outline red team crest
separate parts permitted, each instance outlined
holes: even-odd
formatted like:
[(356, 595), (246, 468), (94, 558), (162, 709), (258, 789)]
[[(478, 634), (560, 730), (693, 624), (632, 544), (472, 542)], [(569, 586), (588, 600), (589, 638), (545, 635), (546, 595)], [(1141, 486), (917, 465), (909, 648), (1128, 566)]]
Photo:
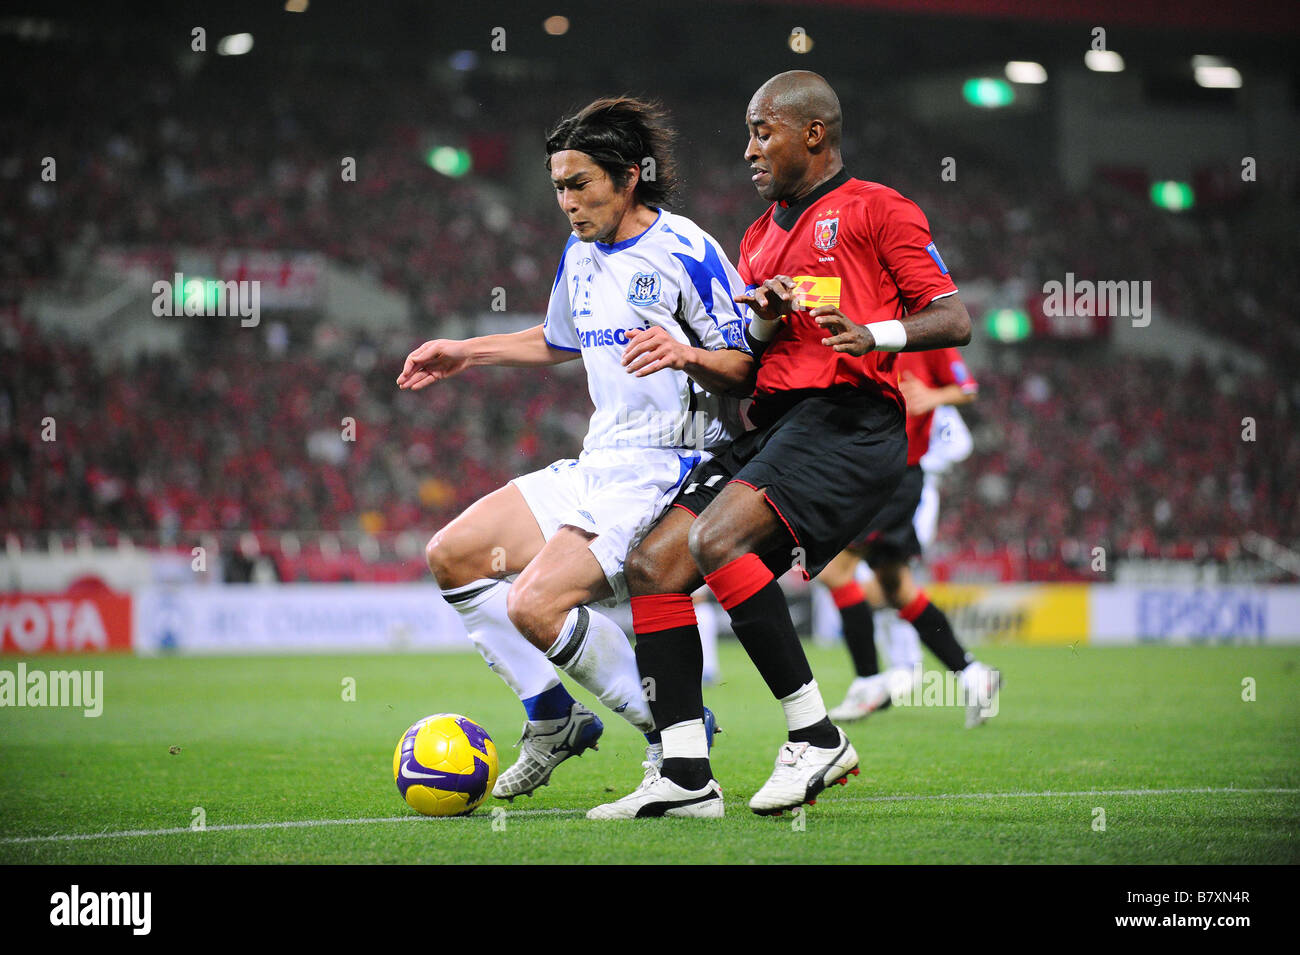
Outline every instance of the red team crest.
[(813, 246), (822, 251), (828, 251), (836, 245), (838, 237), (839, 217), (829, 219), (815, 221)]

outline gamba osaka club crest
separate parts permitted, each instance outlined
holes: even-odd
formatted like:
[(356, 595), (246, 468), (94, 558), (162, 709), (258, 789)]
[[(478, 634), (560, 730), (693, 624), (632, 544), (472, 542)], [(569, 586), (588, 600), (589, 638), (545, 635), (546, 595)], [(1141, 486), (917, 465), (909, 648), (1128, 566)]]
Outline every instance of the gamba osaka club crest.
[(627, 299), (629, 303), (635, 306), (647, 306), (655, 304), (659, 301), (661, 290), (661, 277), (658, 272), (639, 272), (634, 275), (629, 286)]
[(838, 237), (839, 217), (815, 221), (813, 246), (821, 251), (830, 251), (837, 243)]

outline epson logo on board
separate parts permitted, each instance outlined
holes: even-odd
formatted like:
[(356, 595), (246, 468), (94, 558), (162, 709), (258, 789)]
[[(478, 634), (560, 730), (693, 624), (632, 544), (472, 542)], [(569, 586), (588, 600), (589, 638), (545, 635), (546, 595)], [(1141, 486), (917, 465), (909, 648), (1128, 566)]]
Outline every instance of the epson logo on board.
[(1227, 642), (1245, 639), (1262, 642), (1268, 631), (1266, 598), (1261, 592), (1222, 590), (1153, 590), (1141, 592), (1138, 601), (1138, 639), (1159, 641), (1175, 636), (1185, 636), (1194, 641), (1208, 642), (1213, 641)]

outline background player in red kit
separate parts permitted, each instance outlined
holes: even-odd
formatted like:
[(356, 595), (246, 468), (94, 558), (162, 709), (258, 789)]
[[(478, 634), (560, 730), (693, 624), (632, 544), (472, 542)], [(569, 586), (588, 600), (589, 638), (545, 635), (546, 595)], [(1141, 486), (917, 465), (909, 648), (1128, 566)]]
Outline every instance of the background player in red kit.
[(626, 798), (591, 810), (591, 818), (722, 815), (722, 797), (703, 744), (700, 643), (690, 595), (703, 578), (731, 616), (732, 628), (785, 712), (788, 732), (771, 777), (750, 802), (750, 809), (767, 815), (800, 805), (857, 769), (857, 754), (827, 713), (775, 576), (793, 564), (815, 576), (889, 500), (906, 470), (907, 446), (894, 352), (965, 344), (970, 335), (970, 319), (931, 241), (928, 224), (917, 206), (885, 186), (848, 177), (840, 155), (841, 110), (833, 89), (817, 74), (799, 71), (774, 76), (755, 93), (746, 114), (749, 139), (744, 153), (760, 196), (775, 203), (746, 231), (737, 269), (752, 291), (737, 299), (753, 309), (749, 343), (760, 359), (751, 420), (757, 425), (692, 474), (676, 503), (631, 554), (625, 566), (632, 603), (639, 671), (654, 691), (650, 706), (664, 743), (663, 767)]
[(857, 677), (843, 702), (831, 712), (835, 720), (846, 721), (865, 717), (890, 699), (883, 681), (868, 680), (877, 673), (873, 618), (866, 595), (854, 576), (858, 565), (864, 557), (874, 572), (884, 601), (914, 626), (922, 642), (949, 669), (960, 674), (966, 693), (968, 726), (978, 725), (989, 711), (1000, 680), (998, 673), (972, 659), (957, 641), (947, 616), (915, 584), (909, 562), (923, 552), (913, 521), (921, 499), (924, 477), (920, 462), (930, 447), (933, 412), (941, 405), (961, 405), (971, 402), (979, 389), (956, 348), (899, 354), (897, 366), (907, 406), (908, 468), (892, 498), (856, 540), (827, 566), (818, 579), (830, 589), (843, 620), (845, 641), (854, 662)]

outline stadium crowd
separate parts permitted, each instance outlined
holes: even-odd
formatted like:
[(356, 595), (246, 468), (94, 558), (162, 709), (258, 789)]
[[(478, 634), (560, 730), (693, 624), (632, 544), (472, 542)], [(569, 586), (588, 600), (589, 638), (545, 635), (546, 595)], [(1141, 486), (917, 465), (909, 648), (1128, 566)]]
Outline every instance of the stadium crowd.
[(1084, 360), (1066, 352), (1033, 353), (1014, 370), (979, 370), (980, 399), (966, 414), (972, 425), (975, 452), (945, 480), (939, 540), (951, 547), (958, 542), (990, 551), (1000, 542), (1023, 541), (1027, 557), (1087, 570), (1098, 545), (1118, 555), (1206, 560), (1234, 558), (1241, 538), (1251, 531), (1282, 542), (1300, 539), (1300, 499), (1294, 478), (1300, 465), (1300, 445), (1293, 428), (1294, 415), (1272, 384), (1198, 364), (1183, 370), (1163, 360), (1104, 356)]
[[(380, 71), (275, 69), (232, 87), (159, 58), (116, 71), (95, 63), (67, 63), (68, 82), (36, 87), (0, 121), (0, 518), (4, 531), (114, 531), (174, 542), (201, 530), (427, 532), (509, 477), (576, 453), (589, 408), (583, 378), (570, 367), (540, 372), (472, 371), (450, 386), (405, 395), (392, 385), (403, 356), (418, 341), (437, 336), (447, 316), (470, 318), (487, 310), (491, 288), (506, 286), (512, 313), (544, 311), (564, 231), (539, 161), (546, 121), (601, 90), (519, 94), (507, 84), (456, 74), (421, 82), (394, 80)], [(1064, 568), (1099, 542), (1148, 557), (1217, 554), (1248, 529), (1293, 546), (1300, 538), (1300, 444), (1294, 424), (1298, 395), (1272, 379), (1246, 380), (1223, 371), (1038, 343), (1000, 356), (997, 368), (975, 369), (983, 394), (970, 413), (977, 451), (946, 484), (940, 539), (1049, 555)], [(1290, 307), (1300, 291), (1297, 272), (1272, 266), (1297, 237), (1275, 229), (1277, 202), (1262, 197), (1175, 217), (1118, 190), (1099, 187), (1075, 196), (1050, 178), (1019, 178), (973, 151), (953, 183), (935, 173), (954, 145), (877, 112), (856, 128), (851, 102), (846, 148), (853, 174), (892, 184), (923, 207), (957, 279), (1021, 280), (1029, 290), (1066, 275), (1151, 279), (1168, 311), (1213, 332), (1226, 329), (1280, 372), (1300, 360)], [(321, 348), (270, 349), (262, 335), (205, 336), (173, 354), (106, 363), (91, 341), (73, 340), (37, 327), (21, 304), (27, 293), (54, 283), (72, 284), (102, 248), (143, 246), (314, 250), (361, 269), (409, 298), (414, 317), (409, 340), (380, 342), (361, 334)], [(743, 171), (740, 104), (684, 96), (667, 98), (682, 132), (684, 210), (732, 250), (761, 207)], [(467, 145), (477, 169), (462, 179), (431, 170), (424, 156), (440, 141)], [(1296, 178), (1274, 178), (1267, 188), (1294, 206)], [(56, 181), (39, 176), (44, 155), (59, 159)], [(356, 158), (356, 182), (339, 175), (343, 157)], [(1257, 420), (1255, 440), (1242, 440), (1246, 416)]]
[[(441, 82), (403, 80), (379, 70), (279, 68), (242, 75), (238, 86), (155, 60), (117, 71), (96, 63), (69, 64), (72, 82), (33, 88), (33, 95), (0, 119), (0, 183), (0, 293), (9, 298), (91, 260), (99, 247), (140, 245), (320, 251), (409, 295), (420, 330), (435, 329), (443, 317), (484, 312), (493, 287), (507, 286), (512, 310), (542, 311), (558, 254), (560, 220), (548, 197), (540, 146), (549, 123), (607, 89), (535, 90), (525, 99), (511, 85), (461, 73)], [(849, 100), (845, 150), (853, 174), (893, 185), (926, 209), (949, 266), (963, 279), (1022, 280), (1029, 291), (1065, 276), (1150, 279), (1164, 309), (1220, 335), (1225, 328), (1284, 369), (1300, 357), (1300, 336), (1284, 318), (1300, 290), (1300, 276), (1269, 265), (1298, 242), (1284, 214), (1300, 194), (1299, 166), (1269, 171), (1252, 195), (1180, 218), (1110, 186), (1071, 194), (1049, 174), (1027, 179), (976, 147), (967, 147), (871, 104), (858, 123)], [(762, 208), (743, 170), (741, 104), (715, 94), (665, 97), (680, 130), (685, 209), (731, 249)], [(432, 145), (463, 144), (475, 160), (475, 174), (453, 179), (432, 170), (425, 160)], [(955, 180), (940, 180), (941, 160), (956, 152), (962, 157)], [(62, 160), (55, 183), (41, 180), (43, 156)], [(356, 181), (342, 177), (343, 158), (356, 160)]]
[[(141, 356), (129, 367), (101, 367), (87, 343), (49, 338), (13, 314), (4, 319), (0, 367), (1, 522), (6, 530), (122, 531), (160, 542), (184, 542), (203, 530), (427, 532), (511, 477), (576, 453), (590, 408), (583, 379), (571, 366), (542, 371), (472, 370), (452, 385), (409, 395), (390, 386), (403, 349), (359, 338), (324, 354), (272, 355), (255, 338), (232, 336), (225, 348), (175, 356)], [(1197, 366), (1183, 371), (1163, 361), (1136, 358), (1080, 360), (1059, 349), (1037, 349), (1014, 370), (981, 369), (981, 400), (967, 412), (977, 449), (945, 482), (940, 540), (991, 549), (1010, 544), (1062, 567), (1085, 562), (1094, 545), (1149, 557), (1223, 557), (1233, 541), (1250, 530), (1283, 542), (1300, 539), (1300, 502), (1293, 476), (1300, 468), (1300, 444), (1272, 385)], [(42, 419), (55, 423), (54, 440), (42, 440)], [(1243, 440), (1244, 417), (1254, 418), (1253, 440)], [(348, 420), (356, 422), (352, 441), (345, 436)]]

